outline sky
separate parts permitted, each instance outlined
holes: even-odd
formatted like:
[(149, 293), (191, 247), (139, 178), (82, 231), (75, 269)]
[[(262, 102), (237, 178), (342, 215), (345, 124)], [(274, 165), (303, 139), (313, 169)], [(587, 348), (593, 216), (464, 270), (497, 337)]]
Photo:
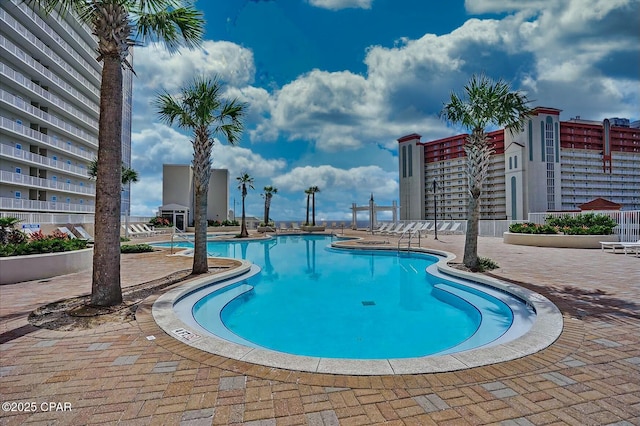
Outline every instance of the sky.
[[(160, 91), (176, 93), (196, 76), (218, 77), (224, 84), (224, 97), (247, 103), (242, 139), (233, 147), (219, 134), (213, 150), (213, 167), (230, 170), (230, 207), (240, 216), (241, 195), (235, 178), (246, 172), (256, 180), (246, 199), (246, 215), (262, 217), (264, 185), (278, 188), (271, 205), (271, 219), (304, 222), (306, 211), (305, 188), (319, 186), (316, 196), (316, 221), (350, 221), (352, 203), (366, 206), (372, 193), (377, 205), (389, 205), (399, 198), (397, 138), (416, 132), (425, 142), (465, 131), (442, 120), (439, 114), (452, 92), (459, 93), (474, 73), (508, 81), (514, 90), (523, 91), (534, 105), (561, 109), (561, 121), (577, 116), (598, 121), (609, 117), (640, 118), (640, 0), (451, 0), (445, 1), (405, 0), (199, 0), (195, 5), (207, 20), (205, 38), (199, 49), (170, 54), (162, 46), (153, 44), (134, 49), (135, 72), (133, 97), (132, 166), (139, 174), (140, 180), (131, 187), (131, 215), (152, 217), (162, 203), (162, 164), (190, 164), (192, 156), (191, 134), (159, 122), (151, 102)], [(380, 213), (378, 219), (390, 218), (390, 213)]]

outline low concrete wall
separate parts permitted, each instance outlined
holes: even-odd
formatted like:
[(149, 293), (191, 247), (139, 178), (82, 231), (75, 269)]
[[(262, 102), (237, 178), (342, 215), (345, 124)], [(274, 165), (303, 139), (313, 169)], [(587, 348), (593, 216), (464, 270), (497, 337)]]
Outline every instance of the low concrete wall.
[(18, 256), (4, 257), (0, 258), (0, 285), (49, 278), (56, 276), (68, 274), (90, 269), (92, 266), (93, 248), (65, 252)]
[(619, 241), (618, 235), (573, 235), (551, 234), (529, 234), (504, 232), (503, 237), (503, 242), (507, 244), (546, 247), (569, 248), (601, 248), (600, 242), (615, 242)]
[[(238, 226), (219, 226), (217, 227), (207, 227), (207, 233), (215, 233), (236, 232), (240, 232), (242, 227)], [(195, 231), (195, 227), (187, 227), (185, 232), (194, 233)]]

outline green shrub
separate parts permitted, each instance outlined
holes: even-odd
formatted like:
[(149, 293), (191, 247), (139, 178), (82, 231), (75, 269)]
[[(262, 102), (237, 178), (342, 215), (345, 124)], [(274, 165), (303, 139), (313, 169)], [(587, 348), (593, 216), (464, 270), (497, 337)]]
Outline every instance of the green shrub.
[(509, 227), (509, 232), (515, 233), (538, 234), (557, 234), (559, 230), (555, 227), (551, 226), (547, 224), (537, 224), (530, 222), (522, 223), (511, 224)]
[(499, 268), (498, 264), (496, 262), (489, 258), (485, 257), (480, 257), (479, 259), (480, 267), (479, 271), (482, 272), (482, 271), (493, 270)]
[(515, 233), (542, 234), (556, 234), (560, 232), (566, 235), (608, 235), (613, 234), (613, 230), (618, 224), (608, 216), (600, 214), (587, 213), (574, 216), (567, 215), (559, 216), (548, 216), (542, 225), (529, 222), (513, 224), (509, 226), (509, 231)]
[(222, 226), (238, 226), (240, 225), (238, 221), (236, 220), (225, 220), (222, 222)]
[(147, 244), (136, 244), (134, 245), (122, 245), (121, 248), (121, 253), (139, 253), (150, 252), (155, 251), (153, 247)]
[(31, 241), (26, 241), (16, 244), (9, 243), (9, 244), (0, 245), (0, 257), (16, 256), (37, 254), (61, 252), (79, 250), (87, 247), (87, 241), (78, 239), (61, 238), (49, 236), (44, 238)]
[(129, 242), (130, 240), (130, 238), (122, 236), (120, 238), (120, 242)]

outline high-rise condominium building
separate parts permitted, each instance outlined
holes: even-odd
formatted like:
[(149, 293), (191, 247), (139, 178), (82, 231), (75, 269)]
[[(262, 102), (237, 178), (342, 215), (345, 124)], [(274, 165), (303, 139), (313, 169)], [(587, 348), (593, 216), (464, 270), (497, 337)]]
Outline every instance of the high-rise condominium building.
[[(0, 210), (8, 212), (93, 213), (95, 202), (95, 181), (88, 178), (87, 165), (97, 157), (101, 66), (96, 60), (95, 39), (87, 27), (78, 23), (71, 14), (43, 17), (18, 0), (8, 0), (0, 3)], [(130, 166), (131, 150), (131, 76), (125, 73), (123, 124), (123, 158), (125, 165)], [(129, 190), (123, 192), (122, 212), (127, 212), (129, 207)]]
[[(640, 130), (638, 122), (630, 123), (628, 119), (611, 118), (601, 122), (572, 118), (567, 121), (560, 121), (560, 109), (537, 107), (527, 121), (523, 132), (513, 135), (503, 129), (489, 132), (488, 137), (494, 150), (481, 197), (481, 219), (526, 220), (528, 213), (538, 212), (578, 210), (580, 205), (600, 197), (619, 204), (626, 210), (640, 210)], [(418, 134), (410, 134), (399, 139), (399, 170), (401, 219), (430, 219), (437, 212), (438, 218), (458, 220), (467, 219), (468, 193), (466, 170), (466, 155), (463, 148), (467, 135), (463, 134), (422, 143)]]

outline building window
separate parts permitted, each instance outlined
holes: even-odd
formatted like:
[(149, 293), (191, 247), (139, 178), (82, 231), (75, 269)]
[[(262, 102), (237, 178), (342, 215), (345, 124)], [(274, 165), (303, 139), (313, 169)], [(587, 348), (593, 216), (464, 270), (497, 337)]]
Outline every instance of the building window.
[(402, 155), (401, 153), (402, 161), (402, 177), (406, 177), (406, 168), (407, 164), (406, 151), (406, 146), (403, 146), (402, 149)]
[(517, 155), (515, 156), (514, 157), (514, 168), (517, 169), (518, 167), (518, 159)]
[(52, 196), (51, 199), (52, 202), (57, 202), (57, 196)]
[(71, 200), (68, 196), (65, 201), (69, 204), (71, 201)]
[(57, 159), (58, 159), (56, 155), (55, 155), (52, 157), (53, 161), (57, 161)]
[(509, 157), (509, 169), (511, 170), (513, 167), (512, 157)]
[(412, 175), (412, 145), (409, 145), (408, 148), (408, 176), (411, 177)]
[(82, 199), (80, 199), (79, 202), (79, 204), (84, 204), (84, 200)]
[(529, 161), (533, 161), (533, 127), (532, 120), (529, 120), (528, 125), (528, 132), (529, 152)]
[(19, 125), (22, 125), (23, 124), (22, 120), (18, 119), (16, 119), (16, 123)]
[(17, 174), (21, 174), (22, 171), (20, 167), (16, 167), (15, 169), (15, 173)]
[(15, 148), (15, 149), (20, 150), (22, 149), (22, 145), (18, 143), (16, 143)]

